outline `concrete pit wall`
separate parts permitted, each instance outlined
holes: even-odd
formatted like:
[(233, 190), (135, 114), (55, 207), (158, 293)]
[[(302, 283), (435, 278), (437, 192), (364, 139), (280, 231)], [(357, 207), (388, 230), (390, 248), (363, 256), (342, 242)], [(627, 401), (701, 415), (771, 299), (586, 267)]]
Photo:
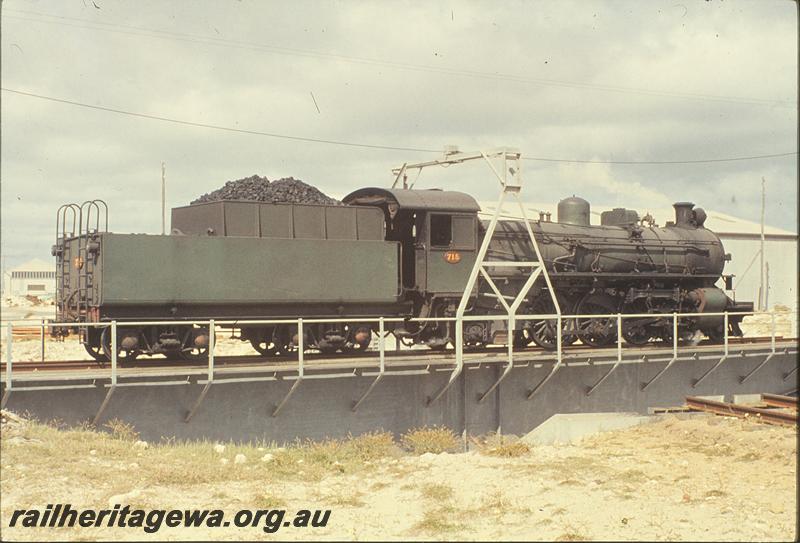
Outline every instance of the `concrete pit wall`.
[[(306, 439), (338, 438), (382, 429), (399, 435), (415, 427), (442, 425), (475, 436), (500, 429), (504, 433), (525, 434), (557, 413), (606, 412), (634, 412), (646, 414), (650, 408), (682, 405), (687, 395), (723, 395), (730, 402), (734, 394), (763, 393), (786, 393), (797, 389), (797, 371), (785, 378), (798, 364), (796, 344), (785, 352), (780, 352), (743, 384), (739, 380), (762, 362), (766, 353), (733, 354), (696, 387), (691, 384), (717, 362), (713, 359), (678, 361), (644, 392), (640, 387), (666, 366), (666, 362), (623, 363), (588, 397), (585, 391), (611, 369), (611, 365), (576, 361), (564, 364), (530, 401), (525, 396), (552, 370), (552, 362), (516, 368), (482, 404), (477, 400), (502, 373), (502, 365), (486, 365), (476, 368), (468, 367), (439, 401), (427, 406), (427, 402), (448, 380), (450, 370), (418, 375), (386, 375), (355, 413), (350, 408), (367, 389), (375, 377), (358, 377), (303, 380), (277, 416), (270, 416), (295, 381), (289, 380), (214, 384), (190, 422), (182, 422), (204, 388), (199, 384), (160, 386), (117, 387), (97, 426), (115, 417), (133, 424), (145, 440), (157, 441), (163, 437), (245, 442), (260, 440), (283, 443)], [(21, 414), (26, 412), (40, 420), (57, 419), (70, 425), (93, 420), (109, 389), (100, 382), (94, 388), (65, 390), (15, 391), (8, 397), (6, 408)], [(15, 383), (13, 387), (36, 386), (37, 382)]]

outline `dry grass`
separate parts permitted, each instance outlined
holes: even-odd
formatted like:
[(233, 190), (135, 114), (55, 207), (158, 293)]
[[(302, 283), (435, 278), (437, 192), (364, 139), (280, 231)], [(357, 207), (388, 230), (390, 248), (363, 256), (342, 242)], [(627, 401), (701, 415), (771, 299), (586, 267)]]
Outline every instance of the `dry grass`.
[(478, 442), (478, 449), (480, 453), (489, 456), (505, 458), (513, 458), (523, 456), (531, 452), (531, 447), (514, 436), (505, 436), (497, 434), (491, 434), (482, 442)]
[(555, 541), (581, 541), (588, 540), (591, 538), (585, 534), (585, 527), (580, 528), (569, 522), (562, 524), (564, 532), (555, 538)]
[(429, 510), (424, 513), (423, 518), (412, 526), (412, 532), (421, 532), (427, 535), (440, 535), (460, 530), (465, 527), (461, 524), (453, 521), (446, 515), (444, 511), (438, 510)]
[(364, 495), (360, 492), (354, 491), (352, 492), (347, 492), (329, 497), (325, 499), (325, 502), (333, 506), (362, 507), (367, 504), (362, 499)]
[(128, 423), (116, 418), (115, 418), (108, 421), (104, 426), (104, 427), (108, 428), (112, 437), (125, 441), (135, 441), (139, 439), (139, 432), (136, 431), (132, 424)]
[(478, 509), (479, 512), (501, 515), (512, 507), (511, 501), (507, 499), (501, 491), (495, 490), (484, 496)]
[[(628, 430), (588, 439), (580, 446), (537, 446), (517, 457), (489, 450), (515, 445), (514, 438), (487, 436), (477, 454), (417, 458), (401, 449), (386, 432), (318, 443), (298, 442), (285, 448), (266, 443), (224, 444), (224, 450), (210, 441), (187, 443), (172, 440), (136, 445), (136, 430), (123, 421), (111, 421), (101, 429), (55, 427), (36, 423), (2, 427), (3, 516), (13, 507), (38, 508), (56, 498), (87, 508), (106, 508), (112, 496), (130, 495), (123, 501), (142, 508), (220, 507), (226, 511), (253, 509), (331, 508), (337, 524), (318, 539), (474, 539), (535, 538), (569, 541), (591, 538), (621, 540), (696, 540), (710, 537), (742, 540), (785, 539), (793, 537), (796, 481), (796, 434), (793, 429), (765, 427), (754, 422), (723, 420), (712, 425), (699, 416), (645, 427), (639, 433)], [(242, 531), (198, 534), (197, 539), (251, 537)], [(30, 533), (30, 538), (54, 537), (49, 531), (9, 533), (7, 539)], [(752, 510), (760, 509), (769, 523), (751, 524)], [(87, 537), (80, 531), (57, 533), (57, 540)], [(746, 495), (753, 506), (743, 511), (739, 497)], [(734, 452), (720, 462), (726, 444), (734, 446)], [(453, 433), (433, 430), (455, 444)], [(246, 463), (235, 464), (236, 454), (245, 454)], [(99, 538), (114, 539), (111, 531)], [(660, 448), (667, 440), (673, 449)], [(304, 538), (286, 531), (284, 536)]]
[(421, 495), (425, 498), (441, 502), (453, 498), (453, 489), (448, 485), (436, 483), (424, 485), (420, 490)]
[[(251, 502), (255, 508), (268, 510), (277, 509), (285, 509), (287, 506), (287, 502), (282, 498), (270, 493), (267, 493), (256, 496)], [(222, 496), (223, 498), (227, 498), (227, 496)]]
[(455, 452), (461, 448), (461, 444), (458, 437), (447, 427), (429, 427), (419, 428), (411, 430), (402, 436), (401, 442), (405, 449), (415, 454), (433, 453), (438, 454), (444, 452)]
[[(343, 440), (331, 440), (319, 443), (305, 442), (286, 448), (271, 448), (262, 443), (242, 444), (226, 444), (223, 454), (214, 450), (214, 443), (206, 441), (186, 442), (167, 441), (150, 445), (145, 449), (133, 445), (138, 435), (130, 425), (121, 421), (111, 421), (105, 425), (111, 432), (101, 432), (81, 427), (62, 429), (49, 425), (30, 422), (14, 431), (30, 442), (24, 447), (7, 446), (3, 441), (2, 454), (9, 464), (23, 464), (29, 469), (49, 470), (54, 465), (60, 465), (86, 480), (99, 481), (108, 480), (110, 466), (134, 470), (139, 485), (186, 485), (241, 481), (318, 480), (329, 474), (347, 472), (353, 473), (370, 469), (368, 462), (400, 453), (390, 433), (371, 433)], [(261, 462), (260, 458), (268, 451), (273, 454), (272, 462)], [(234, 459), (239, 454), (244, 455), (247, 462), (235, 465)]]

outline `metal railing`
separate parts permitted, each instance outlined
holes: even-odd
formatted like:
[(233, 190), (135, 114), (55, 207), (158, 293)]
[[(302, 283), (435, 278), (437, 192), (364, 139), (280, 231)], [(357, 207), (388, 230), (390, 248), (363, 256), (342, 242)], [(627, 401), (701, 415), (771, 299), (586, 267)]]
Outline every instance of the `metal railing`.
[[(455, 322), (456, 327), (463, 327), (466, 322), (508, 321), (507, 315), (467, 315), (462, 317), (401, 318), (397, 317), (297, 319), (209, 320), (114, 321), (89, 323), (34, 321), (41, 329), (42, 357), (44, 361), (45, 328), (54, 327), (83, 327), (110, 328), (111, 344), (108, 391), (94, 421), (99, 419), (118, 387), (180, 385), (191, 384), (188, 380), (166, 380), (127, 382), (119, 382), (119, 366), (117, 341), (119, 328), (148, 326), (207, 326), (210, 331), (216, 332), (217, 328), (232, 329), (261, 325), (270, 326), (285, 324), (297, 326), (297, 366), (282, 371), (296, 372), (292, 386), (272, 411), (272, 416), (277, 416), (304, 380), (332, 377), (328, 374), (306, 374), (304, 326), (312, 324), (340, 324), (353, 323), (378, 325), (378, 364), (376, 373), (359, 375), (375, 377), (366, 390), (351, 406), (355, 413), (383, 378), (392, 374), (402, 375), (428, 373), (428, 370), (414, 370), (386, 371), (386, 323), (398, 323)], [(776, 311), (758, 313), (746, 312), (643, 314), (631, 314), (517, 315), (514, 322), (556, 320), (556, 347), (552, 354), (553, 366), (548, 374), (527, 393), (529, 400), (563, 367), (562, 329), (565, 319), (614, 319), (616, 336), (616, 359), (610, 369), (596, 382), (585, 391), (589, 396), (623, 363), (623, 323), (625, 319), (664, 317), (672, 319), (671, 356), (665, 367), (640, 388), (645, 391), (679, 359), (679, 331), (681, 318), (722, 317), (724, 330), (722, 346), (723, 354), (712, 367), (693, 383), (694, 388), (723, 364), (730, 357), (729, 316), (770, 315), (770, 349), (766, 358), (739, 381), (744, 383), (760, 370), (777, 354), (776, 335)], [(14, 387), (13, 331), (15, 327), (30, 325), (31, 321), (20, 320), (1, 324), (6, 330), (6, 344), (5, 389), (2, 400), (3, 407), (13, 391), (79, 388), (96, 388), (95, 384), (80, 384), (22, 387)], [(188, 422), (195, 415), (213, 384), (265, 380), (278, 380), (276, 371), (272, 377), (217, 378), (215, 364), (216, 333), (209, 334), (206, 381), (198, 381), (204, 388), (184, 419)], [(503, 373), (477, 400), (482, 403), (513, 370), (515, 349), (513, 345), (514, 331), (509, 329), (507, 343), (509, 358)], [(459, 356), (449, 378), (454, 379), (463, 370), (464, 358)], [(21, 379), (17, 381), (41, 381), (40, 376)], [(355, 376), (355, 371), (333, 376)], [(796, 368), (784, 376), (784, 381), (795, 372)], [(648, 361), (644, 355), (639, 362)], [(633, 343), (632, 348), (642, 348)]]

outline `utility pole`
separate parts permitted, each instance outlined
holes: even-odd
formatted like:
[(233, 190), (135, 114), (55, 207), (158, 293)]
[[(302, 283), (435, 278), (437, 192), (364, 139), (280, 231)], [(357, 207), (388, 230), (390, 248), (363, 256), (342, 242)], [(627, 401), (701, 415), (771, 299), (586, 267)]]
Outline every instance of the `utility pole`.
[(764, 256), (765, 244), (765, 179), (762, 175), (761, 213), (760, 232), (760, 277), (758, 303), (759, 301), (759, 310), (766, 311), (766, 305), (765, 278)]
[(162, 222), (162, 229), (161, 234), (165, 236), (166, 218), (166, 213), (165, 196), (166, 192), (165, 173), (165, 162), (162, 161), (161, 168), (161, 200)]

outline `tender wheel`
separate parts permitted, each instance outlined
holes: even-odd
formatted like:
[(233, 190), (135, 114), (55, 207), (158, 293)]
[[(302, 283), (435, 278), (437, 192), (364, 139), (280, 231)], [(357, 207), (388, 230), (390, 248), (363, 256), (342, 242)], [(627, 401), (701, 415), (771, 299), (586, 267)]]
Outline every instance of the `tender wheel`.
[(84, 347), (87, 353), (95, 360), (99, 362), (109, 362), (110, 360), (105, 354), (101, 345), (91, 345), (87, 343), (84, 343)]
[[(616, 319), (612, 317), (605, 317), (601, 318), (577, 318), (577, 335), (584, 344), (594, 347), (602, 347), (612, 344), (616, 339)], [(609, 314), (617, 312), (617, 305), (612, 297), (602, 293), (594, 293), (585, 295), (578, 304), (575, 311), (578, 315), (595, 314)]]
[[(552, 351), (556, 350), (557, 344), (557, 319), (530, 320), (524, 330), (525, 336), (541, 348)], [(529, 307), (528, 311), (532, 314), (539, 314), (543, 315), (550, 314), (555, 315), (556, 311), (549, 293), (544, 293), (539, 295)], [(574, 324), (571, 319), (561, 319), (562, 347), (574, 343), (577, 339), (573, 332)], [(562, 296), (557, 296), (562, 313), (569, 312), (571, 307)], [(517, 338), (515, 334), (515, 347)]]
[(271, 356), (276, 354), (278, 350), (277, 346), (273, 343), (271, 339), (250, 339), (250, 343), (254, 350), (263, 356)]
[[(131, 349), (127, 350), (122, 348), (121, 334), (118, 329), (117, 348), (117, 358), (118, 362), (123, 363), (131, 362), (135, 360), (141, 352), (136, 349)], [(101, 334), (101, 347), (104, 355), (109, 361), (112, 359), (111, 332), (111, 326), (104, 328)]]
[(279, 325), (276, 329), (273, 335), (273, 342), (276, 347), (276, 355), (287, 355), (297, 352), (297, 346), (294, 342), (294, 339), (297, 334), (297, 329), (288, 325)]
[(274, 329), (267, 329), (257, 337), (250, 337), (250, 343), (253, 348), (263, 356), (270, 356), (275, 355), (279, 350), (274, 338)]
[(372, 337), (372, 330), (369, 326), (363, 325), (355, 325), (349, 327), (350, 331), (346, 345), (343, 350), (350, 351), (365, 351), (371, 343)]
[(184, 333), (180, 352), (180, 356), (183, 360), (192, 361), (196, 361), (208, 358), (209, 332), (208, 328), (202, 327), (192, 327), (187, 329)]

